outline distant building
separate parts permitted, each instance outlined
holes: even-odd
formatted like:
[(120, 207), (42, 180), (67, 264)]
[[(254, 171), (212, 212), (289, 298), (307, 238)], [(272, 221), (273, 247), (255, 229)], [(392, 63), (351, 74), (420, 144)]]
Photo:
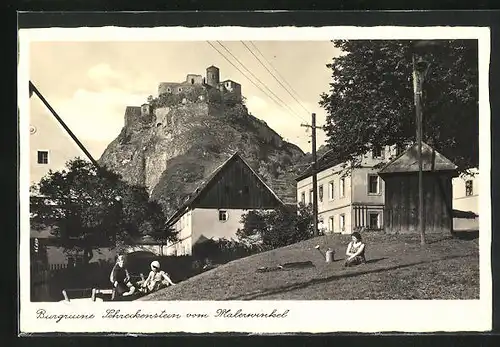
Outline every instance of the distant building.
[(158, 87), (158, 95), (169, 94), (177, 94), (186, 93), (194, 90), (198, 87), (202, 87), (205, 89), (213, 89), (218, 90), (224, 94), (232, 93), (235, 97), (236, 100), (241, 100), (241, 84), (229, 79), (220, 82), (220, 72), (218, 68), (212, 65), (206, 69), (206, 75), (205, 79), (202, 75), (192, 74), (188, 74), (185, 81), (179, 82), (161, 82)]
[(454, 230), (479, 230), (479, 168), (471, 168), (469, 170), (470, 174), (463, 174), (458, 177), (453, 178), (452, 182), (453, 196), (452, 204), (455, 216), (453, 223)]
[(178, 241), (168, 243), (166, 249), (167, 255), (192, 255), (194, 245), (208, 239), (231, 239), (236, 237), (237, 230), (243, 226), (241, 222), (242, 216), (252, 210), (271, 210), (284, 205), (280, 199), (264, 182), (239, 154), (235, 153), (208, 177), (202, 186), (198, 188), (186, 202), (173, 214), (167, 223), (178, 231)]
[(479, 213), (479, 172), (478, 168), (473, 168), (469, 170), (472, 174), (463, 174), (458, 177), (454, 178), (452, 182), (453, 186), (453, 209), (468, 212), (472, 212), (478, 215)]
[[(383, 229), (384, 184), (378, 175), (377, 167), (387, 162), (400, 151), (394, 147), (387, 146), (383, 148), (375, 149), (361, 158), (359, 165), (351, 167), (350, 163), (337, 162), (332, 149), (318, 159), (318, 171), (317, 175), (318, 189), (318, 219), (327, 233), (337, 233), (350, 234), (355, 228), (364, 227), (374, 230)], [(306, 205), (311, 204), (313, 200), (312, 175), (312, 169), (308, 168), (303, 174), (296, 178), (297, 184), (297, 201)]]

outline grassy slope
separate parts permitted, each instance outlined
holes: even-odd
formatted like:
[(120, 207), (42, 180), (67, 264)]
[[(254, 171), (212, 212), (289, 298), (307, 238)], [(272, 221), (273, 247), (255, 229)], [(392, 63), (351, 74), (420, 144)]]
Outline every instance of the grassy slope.
[[(344, 251), (349, 238), (343, 235), (323, 236), (282, 248), (241, 259), (231, 262), (146, 297), (141, 300), (250, 300), (254, 299), (271, 300), (310, 300), (396, 299), (477, 299), (479, 295), (479, 254), (477, 240), (462, 240), (441, 235), (428, 235), (428, 244), (423, 249), (419, 243), (419, 235), (392, 236), (380, 234), (370, 234), (365, 236), (368, 263), (352, 268), (345, 268), (339, 258), (343, 257)], [(312, 261), (316, 267), (259, 273), (255, 270), (261, 267), (308, 260)], [(336, 250), (335, 263), (325, 263), (323, 256), (314, 247), (318, 243), (324, 251), (328, 246)]]

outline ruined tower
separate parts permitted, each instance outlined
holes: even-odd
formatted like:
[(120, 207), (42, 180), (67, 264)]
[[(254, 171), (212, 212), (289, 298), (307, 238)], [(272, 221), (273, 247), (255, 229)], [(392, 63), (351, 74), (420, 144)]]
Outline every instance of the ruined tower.
[(208, 67), (206, 73), (207, 73), (206, 82), (209, 85), (213, 87), (217, 87), (217, 84), (218, 86), (220, 80), (219, 69), (216, 67), (212, 65), (213, 66)]

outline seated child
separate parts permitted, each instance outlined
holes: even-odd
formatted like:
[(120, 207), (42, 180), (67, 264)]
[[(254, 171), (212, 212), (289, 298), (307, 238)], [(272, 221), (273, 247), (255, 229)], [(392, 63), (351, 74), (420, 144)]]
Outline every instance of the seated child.
[(357, 265), (362, 264), (366, 262), (365, 253), (365, 244), (361, 242), (363, 241), (359, 232), (352, 232), (352, 240), (349, 244), (346, 251), (346, 255), (345, 266), (348, 267), (353, 265)]
[(131, 295), (135, 292), (135, 288), (131, 282), (128, 270), (126, 268), (126, 259), (124, 255), (119, 255), (110, 275), (110, 280), (113, 285), (115, 289), (115, 293), (119, 296), (127, 296)]
[(175, 285), (170, 278), (164, 271), (160, 270), (160, 265), (158, 261), (153, 261), (151, 264), (151, 271), (148, 276), (147, 279), (143, 282), (142, 286), (146, 293), (150, 293), (169, 285)]

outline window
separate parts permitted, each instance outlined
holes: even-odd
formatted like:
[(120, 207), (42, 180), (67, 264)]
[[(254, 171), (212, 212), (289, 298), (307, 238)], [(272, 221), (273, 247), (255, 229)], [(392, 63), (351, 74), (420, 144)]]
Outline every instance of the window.
[(309, 192), (309, 203), (312, 204), (313, 204), (313, 192), (312, 188)]
[(332, 200), (334, 199), (334, 182), (332, 181), (333, 182), (329, 182), (329, 199)]
[(379, 217), (380, 216), (378, 212), (370, 212), (369, 215), (369, 228), (372, 229), (378, 229), (380, 228)]
[(178, 91), (181, 92), (182, 90), (182, 88), (178, 88)]
[(339, 191), (339, 195), (341, 198), (345, 196), (345, 178), (341, 178), (340, 180)]
[(383, 158), (384, 154), (384, 152), (382, 148), (380, 147), (374, 147), (372, 151), (372, 158), (374, 159)]
[(368, 177), (368, 194), (378, 194), (380, 193), (379, 188), (379, 179), (378, 175), (374, 174), (369, 174)]
[(223, 210), (219, 210), (219, 221), (224, 222), (228, 220), (228, 215), (227, 211)]
[(342, 232), (345, 231), (345, 216), (346, 215), (343, 214), (339, 215), (339, 225), (340, 229)]
[(48, 164), (48, 151), (38, 151), (37, 160), (38, 164)]
[(330, 232), (334, 232), (334, 217), (329, 217), (328, 224), (328, 229)]
[(301, 195), (301, 203), (305, 205), (306, 204), (305, 199), (305, 192), (302, 192)]
[(401, 145), (396, 145), (396, 150), (395, 148), (396, 156), (398, 156), (404, 152), (404, 147)]
[(194, 79), (192, 77), (191, 81), (191, 84), (194, 84)]
[(323, 200), (323, 185), (322, 185), (320, 186), (319, 187), (318, 194), (318, 198), (321, 203)]
[(167, 92), (171, 93), (169, 92), (171, 92), (171, 88), (167, 88)]
[(472, 196), (473, 194), (473, 181), (471, 180), (467, 180), (465, 183), (465, 195), (468, 196)]

